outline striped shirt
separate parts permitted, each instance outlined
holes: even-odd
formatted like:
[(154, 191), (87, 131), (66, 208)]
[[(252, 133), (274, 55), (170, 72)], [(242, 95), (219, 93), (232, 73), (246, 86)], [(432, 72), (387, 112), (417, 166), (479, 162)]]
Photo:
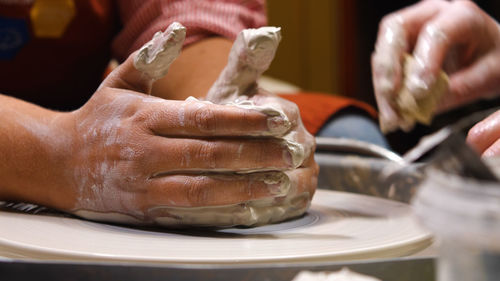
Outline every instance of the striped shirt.
[(117, 58), (123, 59), (143, 44), (151, 39), (154, 33), (165, 28), (175, 20), (187, 27), (187, 34), (185, 44), (190, 44), (207, 37), (216, 35), (234, 39), (241, 30), (247, 28), (254, 28), (266, 25), (265, 0), (148, 0), (120, 0), (119, 4), (120, 16), (124, 26), (113, 42), (112, 49)]

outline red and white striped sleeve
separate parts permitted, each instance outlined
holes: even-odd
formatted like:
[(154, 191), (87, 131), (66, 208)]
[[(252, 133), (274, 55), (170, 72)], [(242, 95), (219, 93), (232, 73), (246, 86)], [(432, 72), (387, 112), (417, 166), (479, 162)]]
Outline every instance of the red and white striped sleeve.
[(267, 24), (265, 5), (265, 0), (120, 0), (118, 2), (123, 28), (114, 39), (112, 46), (112, 50), (115, 57), (120, 60), (124, 59), (131, 53), (142, 46), (146, 42), (150, 40), (155, 32), (163, 30), (172, 22), (177, 21), (187, 27), (185, 46), (210, 36), (220, 36), (232, 39), (243, 29), (260, 27)]

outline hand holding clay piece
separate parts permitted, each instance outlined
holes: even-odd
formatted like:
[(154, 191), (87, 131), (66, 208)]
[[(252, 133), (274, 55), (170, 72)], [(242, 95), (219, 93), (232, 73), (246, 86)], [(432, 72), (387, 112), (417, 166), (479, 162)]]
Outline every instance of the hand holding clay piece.
[[(500, 31), (498, 23), (471, 1), (423, 1), (386, 16), (381, 23), (375, 48), (372, 58), (372, 71), (375, 94), (380, 114), (381, 129), (386, 132), (398, 129), (410, 130), (416, 121), (428, 123), (434, 114), (498, 93), (500, 77)], [(413, 59), (404, 56), (410, 52)], [(449, 80), (444, 75), (443, 70), (448, 74)]]
[(410, 77), (407, 74), (411, 72), (410, 67), (415, 64), (414, 59), (410, 56), (406, 54), (404, 65), (403, 84), (396, 98), (396, 104), (401, 117), (407, 125), (402, 129), (408, 129), (408, 126), (413, 127), (416, 121), (426, 125), (430, 125), (433, 116), (437, 108), (439, 101), (448, 89), (448, 76), (442, 70), (434, 82), (430, 84), (425, 90), (416, 95), (411, 88), (411, 82), (409, 82)]

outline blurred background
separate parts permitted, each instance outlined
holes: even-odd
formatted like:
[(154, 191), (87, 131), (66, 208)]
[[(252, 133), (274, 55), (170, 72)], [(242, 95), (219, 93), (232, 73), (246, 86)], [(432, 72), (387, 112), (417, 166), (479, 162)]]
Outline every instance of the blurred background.
[[(371, 80), (370, 57), (374, 47), (379, 23), (384, 15), (417, 2), (405, 0), (392, 1), (354, 0), (267, 0), (269, 25), (281, 26), (283, 38), (275, 59), (266, 75), (290, 82), (305, 90), (339, 94), (355, 98), (375, 105)], [(496, 0), (474, 1), (497, 20), (500, 13), (500, 1)]]

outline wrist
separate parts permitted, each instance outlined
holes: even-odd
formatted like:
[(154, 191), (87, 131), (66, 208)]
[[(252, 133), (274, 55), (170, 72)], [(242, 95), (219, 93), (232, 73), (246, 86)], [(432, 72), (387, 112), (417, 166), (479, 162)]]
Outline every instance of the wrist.
[(29, 202), (59, 208), (64, 208), (64, 199), (67, 187), (65, 181), (65, 168), (70, 152), (71, 142), (68, 143), (67, 122), (63, 122), (65, 116), (70, 114), (51, 111), (10, 97), (0, 96), (0, 107), (4, 113), (0, 118), (0, 159), (4, 159), (0, 164), (0, 199)]

